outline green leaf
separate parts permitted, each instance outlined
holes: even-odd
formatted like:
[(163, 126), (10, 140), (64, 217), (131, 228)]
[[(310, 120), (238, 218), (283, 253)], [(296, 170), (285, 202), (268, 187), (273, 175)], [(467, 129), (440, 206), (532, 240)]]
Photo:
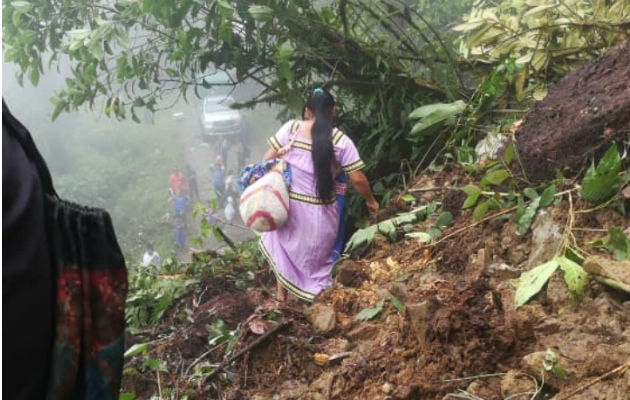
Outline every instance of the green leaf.
[(523, 192), (530, 200), (534, 200), (535, 199), (539, 196), (536, 190), (530, 187), (526, 187)]
[(378, 224), (378, 232), (388, 237), (391, 241), (395, 241), (397, 237), (396, 228), (396, 227), (391, 219), (388, 219)]
[(516, 221), (517, 225), (517, 231), (520, 235), (524, 235), (527, 233), (540, 204), (541, 197), (537, 197), (525, 208), (523, 213), (520, 215)]
[(437, 239), (441, 234), (441, 230), (437, 227), (433, 226), (427, 230), (427, 233), (431, 238), (433, 240)]
[(416, 197), (408, 192), (400, 197), (401, 200), (407, 202), (412, 202), (416, 201)]
[(118, 400), (134, 400), (135, 398), (135, 393), (133, 392), (123, 392), (118, 396)]
[(417, 221), (418, 220), (418, 216), (417, 214), (413, 212), (408, 212), (410, 213), (405, 213), (391, 219), (393, 221), (394, 225), (398, 226), (406, 224), (411, 224)]
[(422, 119), (417, 123), (415, 124), (411, 131), (411, 135), (415, 135), (439, 123), (464, 111), (466, 107), (466, 103), (460, 99), (452, 103), (439, 103), (422, 106), (414, 110), (408, 117), (410, 119)]
[(377, 225), (371, 225), (366, 228), (357, 230), (351, 237), (345, 247), (344, 253), (348, 254), (362, 247), (369, 245), (373, 240), (374, 236), (378, 230)]
[(390, 292), (389, 295), (390, 300), (394, 306), (398, 311), (402, 311), (404, 309), (404, 305), (403, 302), (396, 297)]
[(447, 211), (447, 212), (442, 213), (437, 219), (435, 223), (435, 226), (439, 227), (443, 227), (447, 226), (452, 222), (453, 218), (453, 217), (452, 213)]
[(509, 172), (508, 171), (503, 169), (499, 169), (499, 170), (492, 171), (486, 174), (483, 179), (486, 182), (493, 185), (500, 185), (504, 180), (510, 176)]
[(142, 368), (147, 368), (153, 370), (153, 371), (168, 372), (168, 370), (165, 363), (162, 361), (158, 359), (154, 358), (149, 358), (142, 363)]
[(361, 321), (365, 321), (370, 320), (372, 319), (382, 311), (384, 304), (385, 299), (383, 298), (378, 302), (374, 308), (367, 308), (362, 310), (356, 315), (355, 319)]
[(10, 3), (11, 6), (15, 8), (16, 11), (23, 13), (25, 13), (31, 10), (32, 6), (31, 2), (25, 1), (14, 1)]
[(257, 21), (265, 22), (271, 20), (273, 15), (273, 11), (270, 7), (262, 5), (250, 5), (248, 9), (249, 14)]
[(416, 239), (420, 241), (420, 242), (427, 243), (431, 241), (432, 239), (431, 235), (425, 232), (413, 232), (405, 234), (405, 237), (412, 239)]
[(630, 241), (627, 236), (621, 228), (615, 226), (609, 227), (609, 235), (608, 239), (606, 243), (606, 248), (611, 251), (614, 251), (618, 261), (622, 261), (628, 259), (630, 252)]
[(514, 147), (513, 143), (510, 143), (506, 148), (503, 155), (503, 159), (505, 163), (505, 164), (509, 165), (512, 161), (514, 154)]
[(475, 208), (472, 215), (473, 221), (478, 221), (482, 219), (487, 213), (489, 209), (489, 205), (487, 201), (483, 201), (478, 204)]
[(553, 184), (544, 189), (544, 190), (541, 195), (540, 206), (541, 207), (546, 207), (552, 204), (553, 203), (556, 191), (555, 184), (554, 186)]
[(558, 267), (558, 263), (556, 258), (553, 259), (530, 270), (523, 273), (518, 280), (515, 296), (515, 306), (519, 307), (525, 304), (528, 300), (539, 292)]
[(207, 238), (208, 238), (212, 229), (212, 225), (204, 218), (202, 218), (199, 226), (202, 237)]
[(469, 208), (475, 205), (481, 193), (481, 189), (474, 185), (470, 184), (465, 186), (461, 189), (461, 190), (465, 192), (468, 196), (464, 202), (463, 206), (461, 207), (464, 209)]
[(613, 143), (595, 168), (594, 163), (587, 171), (583, 180), (582, 187), (582, 197), (588, 201), (598, 204), (610, 199), (627, 178), (627, 177), (620, 173), (621, 167), (621, 161), (620, 156), (615, 145)]
[(124, 353), (124, 357), (130, 357), (140, 353), (145, 354), (146, 354), (147, 350), (147, 343), (139, 343), (133, 345)]
[(580, 265), (569, 259), (563, 256), (557, 257), (557, 261), (564, 274), (564, 278), (570, 292), (577, 296), (582, 296), (587, 280), (588, 275)]

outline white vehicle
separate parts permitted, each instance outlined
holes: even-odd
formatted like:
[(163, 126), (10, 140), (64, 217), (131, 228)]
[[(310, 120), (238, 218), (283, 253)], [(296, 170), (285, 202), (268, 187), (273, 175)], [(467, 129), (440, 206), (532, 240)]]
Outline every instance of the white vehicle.
[(219, 96), (210, 96), (204, 98), (201, 104), (200, 115), (200, 122), (203, 139), (207, 141), (213, 137), (232, 136), (241, 134), (243, 125), (243, 117), (239, 111), (229, 107), (234, 102), (231, 97)]

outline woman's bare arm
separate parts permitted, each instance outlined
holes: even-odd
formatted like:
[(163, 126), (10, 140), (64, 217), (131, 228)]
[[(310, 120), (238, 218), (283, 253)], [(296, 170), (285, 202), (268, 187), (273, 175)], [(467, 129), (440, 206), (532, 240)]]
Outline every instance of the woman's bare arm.
[(267, 161), (278, 157), (279, 156), (277, 152), (272, 148), (269, 148), (266, 152), (263, 158), (263, 161)]
[(348, 174), (349, 179), (355, 191), (361, 195), (365, 199), (369, 212), (373, 215), (377, 213), (379, 208), (379, 204), (374, 197), (370, 188), (369, 182), (366, 176), (363, 171), (359, 170)]

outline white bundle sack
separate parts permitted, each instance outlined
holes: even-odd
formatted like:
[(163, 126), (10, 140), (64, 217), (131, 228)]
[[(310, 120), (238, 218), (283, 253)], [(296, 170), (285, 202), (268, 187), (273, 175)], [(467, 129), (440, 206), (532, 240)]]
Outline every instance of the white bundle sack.
[(274, 168), (244, 190), (240, 198), (239, 210), (243, 221), (248, 228), (261, 232), (275, 230), (283, 226), (286, 222), (288, 218), (289, 208), (289, 193), (282, 174), (278, 169)]

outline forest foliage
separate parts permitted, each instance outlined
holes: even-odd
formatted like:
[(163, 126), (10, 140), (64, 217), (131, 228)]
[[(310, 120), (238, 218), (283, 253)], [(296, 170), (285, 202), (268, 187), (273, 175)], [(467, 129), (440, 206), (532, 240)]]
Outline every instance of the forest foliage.
[[(4, 2), (3, 7), (3, 39), (5, 59), (21, 66), (17, 78), (37, 84), (41, 75), (66, 58), (72, 63), (72, 76), (54, 98), (53, 117), (85, 105), (102, 107), (106, 115), (137, 120), (139, 109), (167, 107), (162, 98), (174, 92), (190, 101), (199, 91), (212, 85), (206, 78), (217, 70), (231, 71), (234, 85), (251, 80), (261, 85), (260, 93), (240, 105), (247, 108), (259, 103), (275, 103), (285, 107), (281, 116), (298, 115), (308, 90), (318, 85), (331, 89), (338, 98), (338, 124), (356, 140), (375, 182), (373, 191), (386, 203), (403, 172), (412, 176), (446, 156), (454, 157), (488, 132), (504, 131), (532, 101), (542, 98), (548, 85), (573, 67), (596, 56), (629, 35), (628, 0), (507, 0), (500, 2), (454, 0), (445, 4), (428, 1), (387, 0), (379, 2), (356, 0), (322, 2), (275, 0), (256, 1), (196, 0), (91, 1), (77, 0), (58, 2), (37, 0)], [(357, 213), (359, 202), (351, 200), (352, 212)]]

